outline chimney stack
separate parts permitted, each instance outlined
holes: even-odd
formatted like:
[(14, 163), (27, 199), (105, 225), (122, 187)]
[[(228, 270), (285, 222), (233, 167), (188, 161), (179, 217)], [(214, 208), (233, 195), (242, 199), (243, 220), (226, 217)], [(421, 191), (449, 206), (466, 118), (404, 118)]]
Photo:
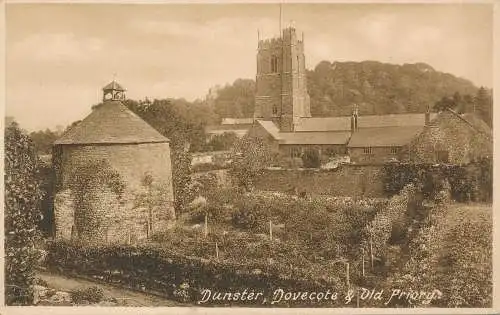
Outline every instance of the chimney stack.
[(351, 119), (351, 132), (355, 132), (358, 128), (358, 106), (355, 104), (353, 107)]
[(427, 109), (425, 115), (425, 126), (428, 126), (430, 122), (430, 107), (428, 104)]

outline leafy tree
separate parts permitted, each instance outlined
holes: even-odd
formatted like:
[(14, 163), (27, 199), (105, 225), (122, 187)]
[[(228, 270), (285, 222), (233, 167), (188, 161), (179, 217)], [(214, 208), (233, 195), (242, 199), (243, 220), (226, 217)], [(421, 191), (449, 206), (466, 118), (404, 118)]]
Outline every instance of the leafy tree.
[(481, 87), (477, 92), (474, 99), (476, 107), (476, 110), (481, 118), (491, 127), (493, 124), (493, 102), (491, 94), (485, 87)]
[(396, 65), (372, 61), (354, 62), (337, 62), (321, 61), (313, 70), (307, 71), (308, 89), (311, 100), (311, 111), (313, 116), (329, 116), (350, 115), (353, 103), (358, 103), (361, 114), (380, 114), (412, 112), (425, 112), (427, 105), (435, 103), (445, 96), (450, 96), (457, 91), (462, 95), (475, 94), (477, 89), (473, 84), (466, 80), (442, 73), (423, 63)]
[(271, 147), (263, 140), (259, 138), (246, 135), (235, 143), (235, 146), (233, 150), (231, 159), (232, 163), (229, 171), (232, 176), (237, 182), (238, 186), (243, 187), (248, 190), (252, 190), (254, 180), (261, 174), (264, 168), (270, 166), (272, 162), (276, 160), (276, 153), (272, 151)]
[(191, 178), (191, 155), (186, 151), (179, 148), (173, 147), (171, 152), (172, 156), (172, 171), (174, 194), (175, 206), (176, 212), (180, 213), (183, 212), (188, 205), (195, 197), (195, 190)]
[(449, 109), (455, 109), (456, 105), (456, 103), (454, 99), (450, 97), (446, 96), (445, 96), (440, 99), (440, 100), (436, 102), (434, 106), (434, 110), (440, 112), (438, 111), (443, 111)]
[(148, 212), (147, 217), (147, 234), (148, 238), (152, 236), (155, 231), (155, 222), (169, 220), (174, 218), (174, 214), (172, 210), (173, 204), (172, 204), (167, 190), (169, 183), (167, 182), (156, 182), (151, 174), (145, 174), (142, 181), (142, 189), (137, 192), (135, 196), (135, 207), (146, 207)]
[(225, 133), (218, 135), (216, 135), (212, 138), (210, 140), (206, 145), (205, 149), (208, 151), (220, 151), (227, 150), (231, 149), (231, 148), (237, 140), (238, 138), (236, 134), (232, 132), (228, 132), (230, 133)]
[(5, 129), (5, 172), (4, 176), (5, 184), (5, 251), (6, 255), (5, 266), (6, 305), (28, 305), (33, 303), (33, 292), (31, 287), (34, 283), (34, 274), (39, 256), (35, 246), (40, 237), (37, 228), (41, 213), (40, 208), (41, 194), (37, 177), (37, 171), (38, 162), (33, 143), (27, 135), (21, 132), (18, 125), (14, 123)]
[(218, 91), (216, 99), (214, 101), (215, 112), (221, 117), (241, 118), (248, 117), (252, 117), (254, 113), (255, 99), (255, 81), (250, 79), (238, 79), (231, 84), (226, 86)]
[(32, 132), (30, 136), (35, 146), (36, 150), (39, 155), (46, 155), (52, 153), (52, 146), (54, 142), (58, 139), (60, 135), (58, 132), (52, 131), (49, 128), (44, 131), (40, 131)]

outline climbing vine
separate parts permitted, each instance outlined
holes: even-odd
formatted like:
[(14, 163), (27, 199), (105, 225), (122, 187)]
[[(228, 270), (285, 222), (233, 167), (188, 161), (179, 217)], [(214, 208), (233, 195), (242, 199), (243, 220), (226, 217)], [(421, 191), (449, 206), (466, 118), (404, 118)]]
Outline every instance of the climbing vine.
[(68, 186), (72, 192), (75, 208), (75, 229), (79, 239), (86, 241), (90, 241), (103, 236), (106, 225), (106, 212), (109, 210), (104, 203), (120, 199), (122, 196), (125, 188), (125, 184), (118, 173), (104, 160), (91, 160), (91, 161), (75, 166), (69, 176)]
[(38, 163), (33, 144), (29, 137), (22, 132), (15, 123), (5, 128), (5, 171), (4, 175), (5, 185), (5, 287), (7, 305), (30, 305), (33, 301), (32, 286), (34, 282), (34, 272), (39, 256), (35, 246), (40, 237), (37, 229), (37, 225), (41, 218), (41, 201), (42, 195), (39, 187), (40, 183), (37, 178), (38, 168)]

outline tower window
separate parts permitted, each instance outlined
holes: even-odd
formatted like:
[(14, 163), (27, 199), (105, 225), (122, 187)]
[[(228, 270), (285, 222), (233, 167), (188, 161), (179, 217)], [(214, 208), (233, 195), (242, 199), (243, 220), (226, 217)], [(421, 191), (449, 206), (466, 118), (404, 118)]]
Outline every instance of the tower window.
[(278, 109), (276, 105), (273, 105), (272, 112), (273, 115), (276, 116), (278, 115)]
[(271, 59), (271, 72), (274, 73), (278, 72), (278, 57), (276, 56), (272, 56)]

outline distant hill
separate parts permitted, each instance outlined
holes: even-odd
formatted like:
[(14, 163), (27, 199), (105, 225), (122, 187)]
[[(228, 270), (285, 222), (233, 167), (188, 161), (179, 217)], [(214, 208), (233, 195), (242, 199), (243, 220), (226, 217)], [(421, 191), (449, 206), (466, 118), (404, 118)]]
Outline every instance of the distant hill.
[(358, 104), (361, 114), (380, 114), (414, 112), (424, 112), (429, 104), (431, 107), (444, 96), (452, 96), (456, 91), (462, 95), (475, 95), (478, 89), (470, 81), (445, 73), (434, 70), (431, 66), (424, 63), (397, 65), (373, 61), (353, 62), (334, 62), (322, 61), (311, 71), (307, 71), (308, 89), (311, 99), (311, 111), (313, 116), (326, 116), (349, 115), (353, 104)]
[[(397, 65), (373, 61), (353, 62), (336, 62), (322, 61), (312, 70), (307, 70), (308, 88), (311, 99), (311, 111), (313, 116), (327, 116), (350, 115), (353, 103), (359, 104), (360, 114), (380, 114), (414, 112), (424, 112), (428, 106), (432, 106), (443, 97), (453, 95), (457, 92), (462, 95), (475, 95), (478, 89), (470, 81), (445, 73), (434, 70), (431, 66), (424, 63)], [(238, 79), (231, 85), (220, 88), (213, 100), (214, 110), (221, 117), (230, 117), (239, 118), (252, 116), (254, 111), (255, 81), (250, 79)]]

